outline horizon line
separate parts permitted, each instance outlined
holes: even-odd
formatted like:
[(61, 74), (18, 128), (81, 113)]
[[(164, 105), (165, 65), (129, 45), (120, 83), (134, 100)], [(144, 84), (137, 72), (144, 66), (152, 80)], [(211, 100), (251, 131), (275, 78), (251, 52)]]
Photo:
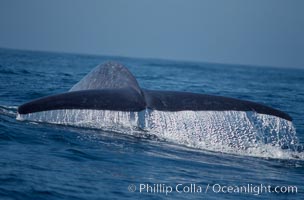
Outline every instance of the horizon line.
[(6, 47), (0, 46), (0, 49), (11, 50), (20, 51), (39, 52), (44, 53), (65, 54), (75, 55), (88, 56), (99, 57), (97, 56), (108, 57), (116, 57), (124, 59), (125, 58), (130, 59), (151, 60), (155, 60), (171, 62), (182, 62), (196, 64), (215, 64), (219, 65), (236, 66), (253, 67), (264, 68), (287, 69), (304, 69), (304, 67), (298, 66), (285, 66), (265, 65), (244, 64), (240, 63), (225, 63), (213, 61), (209, 61), (191, 60), (176, 59), (166, 58), (143, 57), (116, 55), (112, 55), (93, 53), (72, 52), (63, 51), (51, 50), (31, 49), (26, 49), (10, 47)]

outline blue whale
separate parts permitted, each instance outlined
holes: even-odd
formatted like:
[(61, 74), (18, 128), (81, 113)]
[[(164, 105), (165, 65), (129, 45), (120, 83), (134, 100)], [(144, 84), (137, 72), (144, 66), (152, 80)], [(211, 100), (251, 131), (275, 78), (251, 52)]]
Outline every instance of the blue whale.
[(115, 62), (108, 62), (95, 68), (67, 92), (59, 94), (43, 97), (24, 104), (18, 107), (18, 114), (26, 114), (44, 111), (78, 109), (101, 110), (123, 111), (138, 112), (146, 109), (164, 111), (184, 111), (186, 110), (193, 111), (250, 111), (262, 114), (271, 115), (290, 121), (293, 119), (287, 114), (279, 110), (258, 103), (227, 97), (186, 92), (170, 91), (163, 91), (144, 89), (140, 87), (137, 81), (127, 68), (120, 64)]
[(44, 97), (29, 102), (19, 106), (16, 120), (30, 121), (97, 129), (104, 133), (121, 133), (138, 137), (150, 137), (171, 142), (177, 144), (199, 149), (236, 154), (267, 157), (289, 157), (289, 153), (283, 150), (288, 149), (296, 149), (299, 142), (290, 116), (282, 111), (254, 102), (219, 96), (186, 92), (150, 90), (141, 88), (133, 75), (121, 64), (114, 62), (109, 62), (96, 67), (71, 88), (68, 92)]

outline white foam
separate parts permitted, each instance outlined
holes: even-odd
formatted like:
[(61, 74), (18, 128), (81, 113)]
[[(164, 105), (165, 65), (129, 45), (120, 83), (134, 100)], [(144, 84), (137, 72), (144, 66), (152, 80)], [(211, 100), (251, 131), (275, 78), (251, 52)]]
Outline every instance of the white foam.
[(45, 122), (55, 124), (76, 126), (79, 127), (94, 128), (106, 130), (117, 131), (123, 131), (121, 130), (129, 131), (136, 130), (138, 126), (139, 117), (138, 112), (124, 112), (120, 111), (98, 110), (76, 109), (64, 109), (62, 110), (55, 110), (39, 112), (27, 114), (23, 115), (24, 114), (17, 114), (17, 120), (25, 121)]
[(290, 121), (277, 117), (253, 112), (233, 111), (188, 111), (170, 112), (146, 110), (139, 112), (130, 112), (99, 110), (81, 110), (73, 109), (71, 110), (57, 110), (40, 112), (23, 115), (17, 114), (17, 120), (25, 120), (83, 127), (96, 128), (106, 130), (112, 130), (130, 134), (134, 134), (139, 128), (162, 139), (172, 142), (190, 147), (220, 152), (261, 157), (282, 158), (287, 159), (297, 157), (304, 159), (303, 153), (298, 153), (293, 150), (299, 145), (294, 126)]

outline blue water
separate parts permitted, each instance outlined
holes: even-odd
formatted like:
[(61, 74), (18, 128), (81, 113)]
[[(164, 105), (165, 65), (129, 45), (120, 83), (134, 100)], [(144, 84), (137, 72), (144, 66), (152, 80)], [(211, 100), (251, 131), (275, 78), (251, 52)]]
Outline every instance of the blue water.
[[(193, 148), (155, 138), (153, 134), (135, 136), (97, 129), (81, 128), (16, 120), (17, 106), (33, 99), (53, 94), (67, 91), (94, 67), (111, 59), (125, 64), (134, 75), (142, 88), (185, 91), (227, 96), (263, 103), (289, 113), (293, 119), (300, 147), (304, 142), (304, 70), (300, 69), (263, 67), (186, 62), (179, 62), (149, 59), (138, 59), (55, 53), (23, 51), (0, 49), (0, 194), (0, 199), (121, 199), (125, 198), (136, 199), (161, 199), (165, 198), (182, 199), (304, 199), (304, 167), (303, 152), (298, 152), (299, 158), (289, 157), (281, 159), (263, 155), (252, 156), (231, 154), (224, 151), (217, 152)], [(255, 187), (248, 192), (227, 192), (224, 186), (248, 186)], [(297, 186), (297, 192), (275, 191), (276, 186), (280, 187)], [(270, 185), (270, 192), (258, 192), (258, 186), (262, 184), (266, 186)], [(186, 190), (192, 185), (196, 185), (195, 192)], [(148, 186), (152, 186), (148, 191), (144, 189), (140, 192), (140, 187)], [(157, 190), (155, 186), (160, 186), (168, 192)], [(128, 191), (136, 186), (136, 192)], [(220, 184), (223, 192), (218, 191)]]

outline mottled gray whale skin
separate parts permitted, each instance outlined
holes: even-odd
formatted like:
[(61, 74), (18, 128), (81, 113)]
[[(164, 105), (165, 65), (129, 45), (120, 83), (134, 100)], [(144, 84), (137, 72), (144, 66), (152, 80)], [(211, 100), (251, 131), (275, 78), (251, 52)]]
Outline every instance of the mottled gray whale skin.
[(69, 92), (48, 96), (38, 99), (32, 101), (19, 106), (18, 111), (19, 114), (26, 114), (44, 111), (67, 109), (90, 109), (103, 110), (126, 111), (140, 111), (147, 109), (166, 111), (181, 111), (185, 110), (200, 111), (226, 111), (230, 110), (239, 111), (252, 111), (262, 114), (273, 115), (291, 121), (293, 120), (289, 115), (279, 110), (260, 104), (249, 101), (242, 100), (226, 97), (186, 92), (149, 90), (140, 88), (138, 83), (135, 78), (125, 66), (115, 62), (110, 62), (100, 65), (95, 68), (81, 80), (71, 88)]

